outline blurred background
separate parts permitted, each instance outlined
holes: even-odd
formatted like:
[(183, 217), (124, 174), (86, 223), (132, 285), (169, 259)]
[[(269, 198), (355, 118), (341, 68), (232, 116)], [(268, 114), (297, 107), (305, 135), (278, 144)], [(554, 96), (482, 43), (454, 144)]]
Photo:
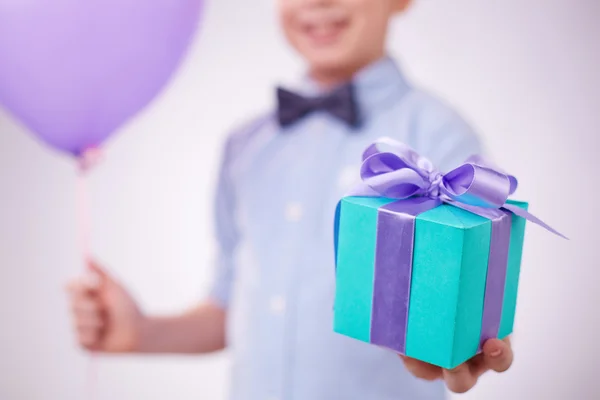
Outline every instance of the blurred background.
[[(564, 242), (533, 225), (529, 226), (524, 251), (514, 343), (516, 358), (513, 367), (506, 374), (485, 376), (473, 391), (460, 397), (467, 399), (600, 399), (597, 376), (600, 365), (600, 340), (595, 336), (600, 319), (600, 275), (596, 250), (600, 219), (597, 212), (600, 116), (600, 2), (592, 0), (563, 1), (557, 0), (451, 1), (416, 0), (412, 9), (394, 23), (389, 49), (415, 83), (451, 102), (482, 135), (488, 150), (499, 164), (520, 178), (518, 197), (532, 202), (531, 210), (572, 239)], [(200, 32), (177, 75), (155, 101), (105, 145), (105, 161), (92, 172), (90, 183), (93, 223), (92, 251), (133, 292), (147, 313), (179, 311), (204, 296), (211, 278), (212, 196), (222, 143), (231, 128), (273, 105), (273, 86), (299, 77), (304, 67), (280, 37), (272, 1), (214, 0), (208, 4)], [(0, 400), (84, 400), (90, 358), (75, 345), (63, 287), (66, 281), (82, 271), (75, 219), (75, 172), (72, 160), (47, 150), (6, 113), (0, 110)], [(227, 392), (228, 354), (198, 357), (100, 357), (95, 360), (96, 399), (126, 400), (153, 399), (195, 399), (224, 400)]]

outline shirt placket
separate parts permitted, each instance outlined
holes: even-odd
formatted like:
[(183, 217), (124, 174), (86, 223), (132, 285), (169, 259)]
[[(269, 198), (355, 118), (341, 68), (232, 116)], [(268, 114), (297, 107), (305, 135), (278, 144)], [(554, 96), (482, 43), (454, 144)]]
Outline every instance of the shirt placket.
[[(297, 386), (302, 379), (297, 374), (308, 372), (295, 370), (296, 361), (294, 356), (299, 353), (297, 333), (300, 332), (298, 302), (300, 298), (311, 295), (300, 291), (306, 290), (313, 278), (305, 275), (310, 274), (314, 266), (309, 264), (315, 262), (315, 253), (321, 249), (312, 247), (307, 249), (304, 245), (308, 238), (315, 238), (322, 223), (324, 205), (333, 175), (337, 174), (337, 156), (331, 152), (337, 141), (334, 137), (339, 136), (339, 130), (332, 118), (324, 113), (316, 113), (306, 121), (307, 125), (302, 132), (304, 139), (297, 149), (301, 160), (298, 165), (294, 179), (295, 185), (289, 190), (284, 212), (289, 243), (289, 257), (286, 286), (287, 304), (285, 312), (284, 351), (284, 362), (283, 379), (284, 385), (283, 400), (303, 400), (300, 393), (302, 388)], [(314, 241), (308, 240), (314, 245)]]
[[(296, 325), (297, 316), (295, 311), (298, 287), (297, 276), (301, 261), (298, 243), (301, 238), (306, 237), (306, 211), (307, 203), (303, 193), (304, 185), (298, 183), (302, 173), (306, 173), (305, 161), (295, 161), (296, 165), (285, 172), (282, 186), (276, 189), (282, 194), (275, 209), (271, 210), (280, 227), (280, 232), (274, 232), (273, 248), (269, 249), (277, 254), (273, 259), (277, 265), (269, 266), (277, 271), (272, 276), (273, 281), (271, 285), (267, 285), (268, 292), (265, 299), (265, 305), (269, 330), (263, 340), (273, 341), (267, 345), (274, 350), (271, 359), (267, 361), (270, 365), (270, 384), (266, 394), (266, 400), (289, 400), (293, 398), (293, 389), (292, 380)], [(290, 160), (301, 160), (296, 152), (289, 154)], [(294, 149), (301, 150), (303, 140), (299, 137), (299, 143)]]

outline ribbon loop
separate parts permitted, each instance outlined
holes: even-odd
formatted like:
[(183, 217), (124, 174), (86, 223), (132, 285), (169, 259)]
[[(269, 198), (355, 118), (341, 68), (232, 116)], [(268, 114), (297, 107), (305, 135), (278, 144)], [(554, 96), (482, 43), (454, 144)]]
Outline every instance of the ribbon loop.
[(510, 188), (509, 195), (514, 194), (518, 186), (518, 180), (513, 176), (509, 174), (496, 165), (490, 161), (485, 159), (479, 155), (472, 155), (464, 162), (492, 169), (498, 171), (507, 176), (509, 180), (510, 184)]
[(507, 176), (497, 171), (474, 164), (467, 163), (462, 165), (445, 175), (443, 179), (443, 184), (450, 197), (457, 201), (471, 205), (488, 208), (500, 208), (508, 199), (510, 192), (510, 180)]

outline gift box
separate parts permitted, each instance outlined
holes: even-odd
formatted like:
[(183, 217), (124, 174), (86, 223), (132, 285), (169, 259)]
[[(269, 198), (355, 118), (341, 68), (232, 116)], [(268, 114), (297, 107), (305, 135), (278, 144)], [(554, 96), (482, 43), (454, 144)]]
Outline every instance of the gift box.
[(336, 263), (336, 288), (334, 308), (334, 332), (388, 349), (450, 370), (481, 352), (482, 345), (488, 338), (504, 338), (513, 331), (521, 260), (526, 219), (558, 233), (529, 213), (527, 203), (506, 199), (516, 190), (517, 180), (476, 157), (444, 176), (430, 162), (403, 144), (382, 138), (365, 151), (361, 171), (362, 183), (338, 203), (335, 224)]

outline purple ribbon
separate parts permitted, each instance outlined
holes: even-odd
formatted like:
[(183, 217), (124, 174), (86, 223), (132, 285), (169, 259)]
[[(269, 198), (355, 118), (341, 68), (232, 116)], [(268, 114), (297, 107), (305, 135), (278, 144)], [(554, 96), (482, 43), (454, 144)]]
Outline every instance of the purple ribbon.
[(391, 203), (381, 208), (378, 215), (375, 259), (374, 290), (371, 325), (371, 342), (378, 345), (394, 349), (405, 354), (406, 330), (410, 297), (415, 224), (416, 216), (440, 205), (441, 201), (422, 197), (414, 197), (406, 200)]
[[(516, 191), (518, 184), (517, 179), (478, 156), (470, 157), (464, 164), (443, 175), (427, 158), (421, 156), (409, 146), (389, 138), (381, 138), (368, 147), (363, 154), (361, 170), (361, 182), (346, 195), (351, 196), (385, 197), (401, 200), (381, 207), (378, 217), (373, 308), (371, 332), (371, 342), (405, 353), (414, 239), (415, 220), (417, 215), (445, 203), (468, 211), (492, 220), (491, 242), (486, 283), (481, 334), (481, 342), (497, 336), (501, 317), (506, 273), (511, 221), (507, 214), (513, 213), (539, 225), (558, 236), (564, 236), (527, 211), (507, 203), (508, 197)], [(336, 236), (340, 210), (338, 205), (336, 212)]]

